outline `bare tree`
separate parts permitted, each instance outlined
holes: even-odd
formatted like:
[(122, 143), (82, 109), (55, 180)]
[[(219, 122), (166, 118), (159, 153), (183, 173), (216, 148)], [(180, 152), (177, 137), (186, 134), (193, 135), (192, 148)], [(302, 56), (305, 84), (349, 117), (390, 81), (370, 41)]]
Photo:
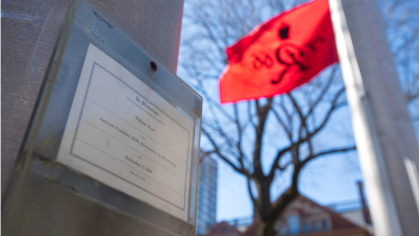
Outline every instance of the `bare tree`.
[(410, 110), (413, 123), (416, 129), (417, 138), (419, 135), (419, 4), (413, 0), (385, 0), (379, 1), (383, 13), (387, 36), (393, 55), (402, 87), (404, 93)]
[[(312, 160), (325, 155), (348, 152), (356, 149), (353, 142), (345, 146), (338, 146), (333, 142), (326, 148), (317, 145), (319, 134), (332, 128), (327, 125), (335, 112), (346, 105), (345, 90), (342, 81), (339, 66), (332, 66), (308, 84), (290, 93), (267, 99), (261, 99), (228, 105), (220, 105), (218, 98), (218, 77), (228, 61), (224, 49), (245, 35), (258, 24), (276, 14), (305, 1), (293, 1), (269, 0), (263, 1), (241, 0), (192, 0), (185, 3), (184, 25), (181, 49), (180, 68), (191, 78), (190, 83), (204, 98), (204, 114), (202, 126), (202, 143), (201, 152), (203, 157), (211, 155), (217, 156), (230, 165), (236, 172), (246, 176), (249, 194), (253, 203), (258, 224), (258, 236), (271, 236), (275, 234), (273, 226), (277, 218), (298, 195), (298, 180), (302, 169)], [(291, 184), (274, 205), (271, 201), (271, 189), (273, 180), (284, 173), (286, 169), (292, 170)], [(266, 159), (272, 160), (270, 167), (262, 164)], [(266, 149), (269, 144), (275, 153), (267, 152)], [(413, 100), (418, 95), (410, 92)], [(268, 124), (272, 124), (273, 129), (267, 129)]]

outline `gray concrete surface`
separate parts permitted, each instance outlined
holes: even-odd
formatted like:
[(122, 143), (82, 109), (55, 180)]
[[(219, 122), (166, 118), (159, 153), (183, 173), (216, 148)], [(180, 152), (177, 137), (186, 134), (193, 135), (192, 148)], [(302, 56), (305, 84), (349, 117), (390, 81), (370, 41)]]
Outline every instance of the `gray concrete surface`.
[[(1, 128), (1, 174), (2, 193), (8, 180), (34, 106), (56, 39), (68, 5), (73, 1), (70, 0), (5, 0), (1, 2), (2, 12), (1, 35), (1, 97), (2, 101)], [(91, 2), (113, 20), (132, 37), (136, 40), (153, 56), (166, 66), (172, 73), (176, 71), (180, 38), (180, 32), (183, 10), (183, 0), (160, 0), (156, 1), (142, 0), (92, 0)]]

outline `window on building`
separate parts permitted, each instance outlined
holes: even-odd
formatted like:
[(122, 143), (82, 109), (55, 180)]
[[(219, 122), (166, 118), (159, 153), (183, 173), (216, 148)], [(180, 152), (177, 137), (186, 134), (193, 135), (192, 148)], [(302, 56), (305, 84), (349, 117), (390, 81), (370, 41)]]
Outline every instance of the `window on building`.
[(329, 229), (329, 225), (327, 221), (328, 220), (322, 220), (322, 229), (324, 230), (328, 230)]
[(302, 228), (303, 232), (307, 233), (305, 232), (309, 232), (309, 224), (306, 222), (304, 222), (303, 225), (303, 230)]
[(279, 230), (279, 235), (282, 235), (280, 236), (286, 235), (286, 227), (285, 226), (281, 226)]
[(296, 214), (292, 214), (294, 215), (290, 215), (287, 219), (289, 231), (289, 234), (298, 234), (300, 231), (300, 227), (299, 216)]
[(312, 228), (311, 226), (312, 230), (313, 231), (315, 231), (313, 232), (318, 231), (318, 227), (319, 229), (318, 224), (317, 222), (312, 222)]

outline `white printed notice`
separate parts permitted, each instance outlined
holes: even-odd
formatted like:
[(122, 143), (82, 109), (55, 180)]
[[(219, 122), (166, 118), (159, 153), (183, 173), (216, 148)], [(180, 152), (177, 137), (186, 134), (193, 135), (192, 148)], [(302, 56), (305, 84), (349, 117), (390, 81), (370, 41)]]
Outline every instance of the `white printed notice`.
[(166, 101), (121, 65), (90, 43), (87, 53), (57, 158), (58, 161), (110, 186), (156, 207), (186, 221), (188, 216), (189, 206), (191, 167), (191, 154), (193, 134), (193, 122)]

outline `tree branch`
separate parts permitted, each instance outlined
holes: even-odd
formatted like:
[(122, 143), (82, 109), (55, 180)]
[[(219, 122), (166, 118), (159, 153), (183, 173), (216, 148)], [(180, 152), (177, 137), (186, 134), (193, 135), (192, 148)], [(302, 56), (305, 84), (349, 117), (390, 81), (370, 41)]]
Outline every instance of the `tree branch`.
[(348, 147), (342, 148), (328, 150), (326, 151), (320, 152), (316, 154), (308, 156), (308, 157), (301, 162), (302, 166), (303, 166), (310, 161), (317, 157), (318, 157), (331, 154), (338, 153), (346, 152), (354, 150), (356, 150), (356, 146), (352, 146)]
[(206, 130), (203, 128), (201, 128), (202, 133), (206, 135), (206, 136), (209, 140), (213, 146), (214, 148), (214, 153), (215, 153), (228, 164), (236, 171), (241, 174), (247, 175), (248, 174), (246, 170), (245, 170), (243, 166), (239, 167), (238, 167), (234, 164), (226, 157), (221, 153), (219, 149), (217, 144), (216, 143)]

